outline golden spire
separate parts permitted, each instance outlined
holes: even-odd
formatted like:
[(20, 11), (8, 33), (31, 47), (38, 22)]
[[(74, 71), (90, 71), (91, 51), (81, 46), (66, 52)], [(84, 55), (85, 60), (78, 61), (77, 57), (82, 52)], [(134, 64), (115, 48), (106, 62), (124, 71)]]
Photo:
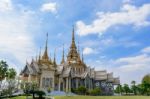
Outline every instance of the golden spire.
[(41, 56), (41, 48), (40, 46), (39, 57), (38, 61), (40, 64)]
[(72, 40), (69, 52), (67, 56), (67, 62), (71, 63), (70, 62), (72, 61), (77, 62), (78, 54), (76, 47), (75, 40), (74, 32), (74, 28), (73, 26), (72, 35)]
[(83, 52), (83, 48), (82, 50), (82, 61), (84, 64), (84, 59)]
[(62, 59), (61, 63), (62, 65), (65, 61), (64, 56), (64, 45), (63, 43), (63, 48)]
[(55, 60), (56, 54), (56, 50), (55, 48), (54, 55), (53, 65), (56, 66), (56, 58)]
[(42, 59), (47, 60), (49, 60), (48, 53), (48, 46), (47, 48), (48, 42), (48, 32), (47, 35), (45, 48), (44, 55), (43, 53)]
[(76, 50), (75, 40), (74, 27), (73, 25), (72, 35), (72, 39), (71, 48), (75, 48)]
[(74, 26), (73, 24), (72, 36), (72, 42), (75, 42), (74, 31)]

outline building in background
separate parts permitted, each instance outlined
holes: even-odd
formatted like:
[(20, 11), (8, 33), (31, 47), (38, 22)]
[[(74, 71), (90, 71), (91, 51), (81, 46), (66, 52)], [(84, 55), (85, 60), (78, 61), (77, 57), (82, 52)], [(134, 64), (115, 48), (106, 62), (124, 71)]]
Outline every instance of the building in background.
[(41, 56), (41, 51), (39, 54), (38, 58), (34, 60), (33, 58), (31, 62), (31, 63), (26, 62), (26, 64), (23, 70), (21, 71), (20, 75), (23, 82), (36, 82), (38, 85), (40, 89), (46, 89), (50, 88), (53, 90), (63, 91), (67, 92), (77, 88), (80, 86), (84, 86), (89, 90), (94, 89), (92, 88), (98, 87), (101, 89), (103, 94), (113, 94), (114, 86), (115, 85), (119, 84), (120, 82), (119, 78), (115, 78), (113, 77), (113, 73), (107, 73), (107, 71), (105, 70), (96, 70), (93, 68), (91, 68), (85, 64), (83, 57), (83, 53), (81, 56), (80, 53), (76, 46), (74, 33), (74, 29), (73, 28), (72, 35), (72, 39), (70, 47), (70, 48), (65, 61), (64, 48), (63, 49), (62, 55), (62, 59), (60, 64), (57, 64), (55, 57), (55, 54), (53, 61), (52, 59), (48, 54), (48, 33), (47, 36), (46, 43), (44, 52)]

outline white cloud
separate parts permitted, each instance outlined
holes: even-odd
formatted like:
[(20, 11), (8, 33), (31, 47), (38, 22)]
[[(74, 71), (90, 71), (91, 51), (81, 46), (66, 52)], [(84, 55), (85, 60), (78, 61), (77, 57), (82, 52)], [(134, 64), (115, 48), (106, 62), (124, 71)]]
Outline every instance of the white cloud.
[(143, 48), (141, 52), (144, 53), (150, 53), (150, 46), (149, 46), (145, 48)]
[(146, 20), (148, 19), (147, 18), (149, 17), (150, 13), (150, 4), (144, 4), (143, 6), (139, 7), (134, 6), (129, 4), (125, 4), (120, 10), (119, 12), (111, 12), (113, 13), (109, 12), (105, 13), (106, 12), (98, 12), (97, 15), (98, 16), (97, 19), (93, 20), (93, 22), (91, 24), (87, 25), (82, 21), (79, 21), (76, 23), (77, 27), (77, 31), (78, 35), (83, 36), (90, 34), (103, 34), (108, 29), (113, 26), (118, 25), (126, 25), (131, 24), (136, 27), (141, 26), (146, 26), (150, 24), (150, 22)]
[(142, 70), (148, 68), (150, 64), (150, 56), (149, 56), (145, 54), (140, 54), (142, 55), (139, 55), (131, 57), (127, 57), (118, 59), (115, 61), (117, 65), (121, 65), (119, 67), (119, 69), (125, 72), (129, 72), (127, 71), (132, 72), (133, 71)]
[[(141, 52), (143, 53), (141, 53), (137, 55), (128, 57), (123, 57), (112, 61), (110, 65), (112, 65), (112, 67), (114, 66), (114, 68), (112, 68), (112, 70), (119, 75), (120, 75), (121, 80), (122, 80), (121, 82), (130, 84), (132, 80), (134, 80), (138, 82), (139, 84), (141, 81), (143, 76), (149, 73), (150, 67), (150, 55), (148, 54), (146, 53), (148, 52), (143, 52), (143, 50), (143, 49), (139, 52)], [(146, 49), (145, 47), (144, 49)], [(129, 80), (126, 80), (127, 79)]]
[(126, 83), (131, 84), (131, 81), (134, 80), (138, 83), (140, 83), (144, 75), (148, 74), (150, 69), (150, 56), (146, 54), (142, 54), (138, 55), (130, 57), (119, 58), (119, 59), (113, 61), (113, 63), (109, 65), (112, 65), (112, 71), (114, 71), (118, 76), (119, 74), (122, 83)]
[(15, 8), (11, 2), (10, 0), (9, 0), (10, 2), (9, 2), (12, 7), (12, 9), (8, 11), (1, 12), (0, 15), (0, 51), (1, 53), (0, 58), (6, 60), (11, 67), (13, 67), (19, 72), (22, 67), (22, 66), (19, 65), (23, 65), (27, 59), (32, 57), (30, 56), (35, 54), (34, 49), (35, 51), (35, 45), (33, 40), (33, 36), (30, 30), (30, 27), (34, 28), (34, 26), (38, 26), (38, 22), (35, 17), (33, 18), (34, 13), (31, 11), (27, 11), (25, 12), (21, 10)]
[(114, 44), (115, 40), (114, 39), (110, 37), (110, 38), (103, 39), (99, 42), (102, 43), (99, 45), (109, 46)]
[(150, 64), (150, 56), (146, 53), (148, 52), (144, 53), (143, 52), (143, 50), (147, 49), (148, 47), (147, 48), (143, 48), (140, 52), (141, 52), (143, 53), (137, 54), (139, 55), (125, 57), (119, 58), (115, 60), (113, 60), (113, 63), (111, 60), (111, 64), (115, 65), (118, 70), (124, 72), (132, 72), (142, 70), (146, 70), (146, 68), (150, 68), (149, 66)]
[[(114, 76), (119, 76), (122, 84), (124, 83), (131, 84), (131, 81), (134, 80), (138, 83), (140, 83), (144, 75), (148, 74), (149, 72), (150, 74), (150, 62), (149, 47), (146, 47), (139, 51), (137, 55), (135, 55), (124, 57), (119, 58), (115, 59), (107, 59), (107, 58), (106, 56), (103, 60), (103, 58), (99, 58), (99, 60), (97, 60), (94, 62), (91, 60), (89, 63), (90, 65), (95, 67), (97, 69), (105, 69), (109, 72), (114, 72)], [(147, 49), (146, 50), (146, 51), (143, 50)], [(148, 48), (148, 53), (147, 51)]]
[(57, 4), (55, 3), (49, 2), (51, 3), (46, 3), (42, 5), (41, 10), (41, 11), (46, 12), (44, 11), (49, 12), (56, 13), (57, 11)]
[(0, 12), (3, 12), (12, 10), (13, 8), (11, 1), (12, 0), (0, 0)]
[(125, 4), (134, 2), (132, 1), (134, 0), (123, 0), (124, 5)]
[(131, 47), (135, 47), (133, 48), (140, 46), (141, 44), (141, 43), (133, 41), (128, 41), (126, 42), (122, 42), (122, 45), (127, 48)]
[(94, 49), (90, 48), (91, 47), (87, 47), (83, 49), (83, 54), (86, 55), (94, 53)]

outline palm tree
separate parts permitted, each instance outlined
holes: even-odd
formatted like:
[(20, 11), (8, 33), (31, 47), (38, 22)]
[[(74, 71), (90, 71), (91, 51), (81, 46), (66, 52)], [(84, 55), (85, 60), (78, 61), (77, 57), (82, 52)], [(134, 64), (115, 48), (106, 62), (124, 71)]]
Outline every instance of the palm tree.
[(135, 86), (136, 82), (137, 81), (132, 81), (131, 84)]
[(136, 85), (136, 81), (132, 81), (131, 84), (132, 84), (132, 88), (134, 95), (138, 94), (135, 92), (137, 91), (136, 88), (137, 90), (135, 83)]
[(127, 96), (127, 92), (128, 94), (130, 92), (130, 88), (129, 88), (128, 84), (124, 84), (124, 87), (123, 87), (126, 94)]
[(143, 93), (143, 91), (142, 84), (138, 84), (137, 86), (137, 90), (138, 94), (142, 95)]

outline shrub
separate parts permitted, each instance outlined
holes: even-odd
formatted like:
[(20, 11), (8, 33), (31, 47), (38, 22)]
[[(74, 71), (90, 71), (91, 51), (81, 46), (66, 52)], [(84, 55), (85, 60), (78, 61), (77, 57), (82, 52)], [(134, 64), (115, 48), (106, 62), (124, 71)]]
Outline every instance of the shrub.
[(77, 90), (77, 93), (80, 94), (85, 94), (87, 90), (84, 86), (80, 86)]
[(101, 91), (100, 88), (96, 88), (94, 89), (89, 92), (91, 96), (92, 95), (95, 96), (100, 95)]
[(44, 99), (43, 95), (45, 95), (45, 92), (43, 91), (37, 90), (39, 91), (35, 91), (35, 95), (36, 93), (39, 97), (39, 99)]
[(76, 93), (77, 93), (77, 89), (73, 88), (71, 88), (71, 92)]

